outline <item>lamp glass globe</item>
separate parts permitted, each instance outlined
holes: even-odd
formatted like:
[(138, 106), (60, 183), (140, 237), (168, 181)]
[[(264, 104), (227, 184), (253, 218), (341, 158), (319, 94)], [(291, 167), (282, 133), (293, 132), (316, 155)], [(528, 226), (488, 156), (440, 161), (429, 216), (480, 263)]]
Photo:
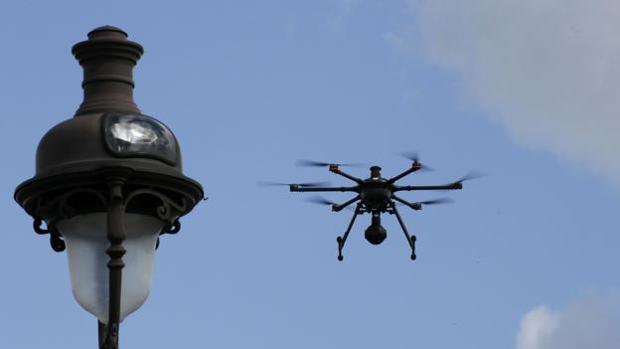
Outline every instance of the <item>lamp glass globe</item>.
[[(109, 271), (107, 264), (111, 258), (105, 253), (110, 244), (107, 235), (107, 213), (89, 213), (59, 221), (56, 226), (66, 242), (72, 291), (77, 302), (86, 310), (95, 316), (103, 323), (107, 323), (108, 319), (109, 283)], [(154, 260), (154, 255), (157, 239), (164, 226), (164, 222), (152, 216), (130, 213), (124, 214), (125, 232), (126, 237), (123, 243), (126, 252), (123, 258), (124, 266), (122, 270), (120, 317), (121, 321), (128, 315), (138, 309), (146, 300), (150, 292)]]

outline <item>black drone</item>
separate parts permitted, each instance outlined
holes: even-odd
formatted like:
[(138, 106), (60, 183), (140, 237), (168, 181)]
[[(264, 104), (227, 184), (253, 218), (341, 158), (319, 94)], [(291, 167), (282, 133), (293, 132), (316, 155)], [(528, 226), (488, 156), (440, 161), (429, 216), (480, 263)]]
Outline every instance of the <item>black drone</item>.
[[(397, 208), (397, 202), (415, 210), (421, 210), (423, 206), (451, 202), (451, 200), (446, 198), (417, 202), (410, 202), (398, 197), (395, 193), (402, 191), (435, 190), (455, 190), (463, 188), (463, 181), (474, 178), (473, 174), (461, 178), (449, 184), (444, 185), (408, 186), (395, 185), (397, 181), (414, 172), (428, 168), (420, 163), (416, 155), (405, 155), (413, 161), (411, 167), (403, 172), (389, 179), (382, 177), (380, 166), (370, 166), (370, 177), (366, 179), (360, 179), (344, 172), (339, 168), (347, 164), (326, 163), (307, 160), (298, 160), (298, 166), (327, 167), (329, 171), (342, 176), (356, 183), (356, 186), (344, 187), (326, 187), (324, 183), (313, 183), (287, 184), (292, 192), (352, 192), (358, 195), (343, 203), (338, 204), (320, 197), (310, 200), (316, 203), (330, 205), (333, 212), (338, 212), (357, 202), (353, 216), (343, 236), (337, 236), (338, 250), (338, 260), (343, 261), (342, 251), (357, 216), (366, 213), (371, 214), (371, 224), (365, 231), (365, 237), (368, 242), (374, 245), (380, 245), (387, 237), (387, 231), (381, 224), (381, 213), (387, 213), (395, 215), (412, 250), (411, 259), (416, 260), (415, 248), (416, 236), (410, 235)], [(269, 183), (273, 184), (284, 184), (282, 183)]]

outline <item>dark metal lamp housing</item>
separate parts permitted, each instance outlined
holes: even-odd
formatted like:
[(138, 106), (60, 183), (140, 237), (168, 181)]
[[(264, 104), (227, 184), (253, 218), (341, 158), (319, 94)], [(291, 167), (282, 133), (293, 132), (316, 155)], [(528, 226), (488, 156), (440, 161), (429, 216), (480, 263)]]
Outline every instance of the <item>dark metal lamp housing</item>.
[(37, 151), (35, 176), (19, 185), (15, 192), (15, 199), (34, 220), (34, 230), (40, 234), (49, 234), (52, 248), (59, 252), (67, 249), (73, 294), (80, 305), (99, 319), (100, 348), (118, 348), (118, 327), (123, 318), (140, 307), (147, 297), (150, 289), (154, 252), (159, 242), (159, 235), (178, 232), (180, 228), (179, 218), (189, 212), (203, 197), (203, 189), (199, 183), (183, 175), (180, 149), (174, 134), (161, 122), (140, 112), (133, 100), (133, 84), (132, 70), (143, 52), (142, 46), (127, 39), (127, 34), (116, 27), (104, 26), (90, 32), (87, 40), (74, 45), (72, 51), (84, 70), (84, 100), (74, 117), (60, 123), (47, 132), (40, 142)]

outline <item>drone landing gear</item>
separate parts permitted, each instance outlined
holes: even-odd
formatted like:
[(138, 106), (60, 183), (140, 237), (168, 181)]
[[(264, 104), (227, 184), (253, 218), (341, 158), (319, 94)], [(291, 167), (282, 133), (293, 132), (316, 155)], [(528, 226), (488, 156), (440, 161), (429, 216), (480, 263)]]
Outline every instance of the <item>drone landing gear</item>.
[(394, 213), (410, 246), (412, 251), (411, 258), (412, 260), (416, 260), (417, 257), (415, 251), (415, 244), (417, 239), (415, 235), (410, 235), (398, 211), (394, 202), (391, 202), (392, 213)]
[(338, 248), (338, 255), (337, 259), (340, 261), (343, 261), (342, 249), (344, 246), (344, 241), (342, 237), (338, 236), (337, 238)]
[(343, 257), (342, 252), (343, 249), (349, 234), (353, 226), (357, 216), (360, 212), (361, 204), (358, 203), (347, 229), (342, 237), (340, 236), (337, 237), (338, 249), (338, 257), (337, 257), (339, 261), (343, 261)]

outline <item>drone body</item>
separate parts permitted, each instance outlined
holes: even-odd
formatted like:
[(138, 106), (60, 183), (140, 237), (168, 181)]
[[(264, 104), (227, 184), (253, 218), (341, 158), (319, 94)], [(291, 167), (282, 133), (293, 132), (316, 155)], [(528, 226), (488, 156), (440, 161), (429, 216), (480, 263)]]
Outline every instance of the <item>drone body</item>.
[(324, 199), (317, 199), (313, 202), (331, 205), (332, 211), (338, 212), (351, 205), (356, 203), (353, 216), (344, 234), (337, 238), (338, 248), (338, 260), (343, 261), (342, 251), (357, 216), (366, 213), (371, 214), (371, 224), (365, 231), (365, 239), (373, 245), (381, 244), (387, 236), (387, 231), (381, 224), (381, 213), (395, 214), (406, 239), (411, 248), (411, 259), (416, 260), (415, 248), (416, 236), (409, 234), (396, 205), (397, 202), (415, 210), (421, 210), (424, 205), (435, 204), (449, 202), (448, 198), (419, 202), (409, 202), (399, 197), (395, 193), (402, 191), (435, 190), (451, 190), (462, 189), (462, 182), (473, 177), (465, 177), (446, 185), (418, 186), (399, 186), (395, 182), (408, 175), (425, 167), (413, 156), (413, 162), (410, 168), (399, 174), (389, 179), (382, 177), (380, 166), (370, 166), (370, 177), (363, 180), (342, 171), (339, 164), (330, 164), (304, 160), (299, 163), (306, 166), (327, 166), (330, 172), (340, 175), (356, 183), (356, 186), (342, 187), (324, 187), (314, 183), (304, 184), (289, 184), (290, 192), (349, 192), (356, 193), (355, 197), (341, 204), (337, 204)]

